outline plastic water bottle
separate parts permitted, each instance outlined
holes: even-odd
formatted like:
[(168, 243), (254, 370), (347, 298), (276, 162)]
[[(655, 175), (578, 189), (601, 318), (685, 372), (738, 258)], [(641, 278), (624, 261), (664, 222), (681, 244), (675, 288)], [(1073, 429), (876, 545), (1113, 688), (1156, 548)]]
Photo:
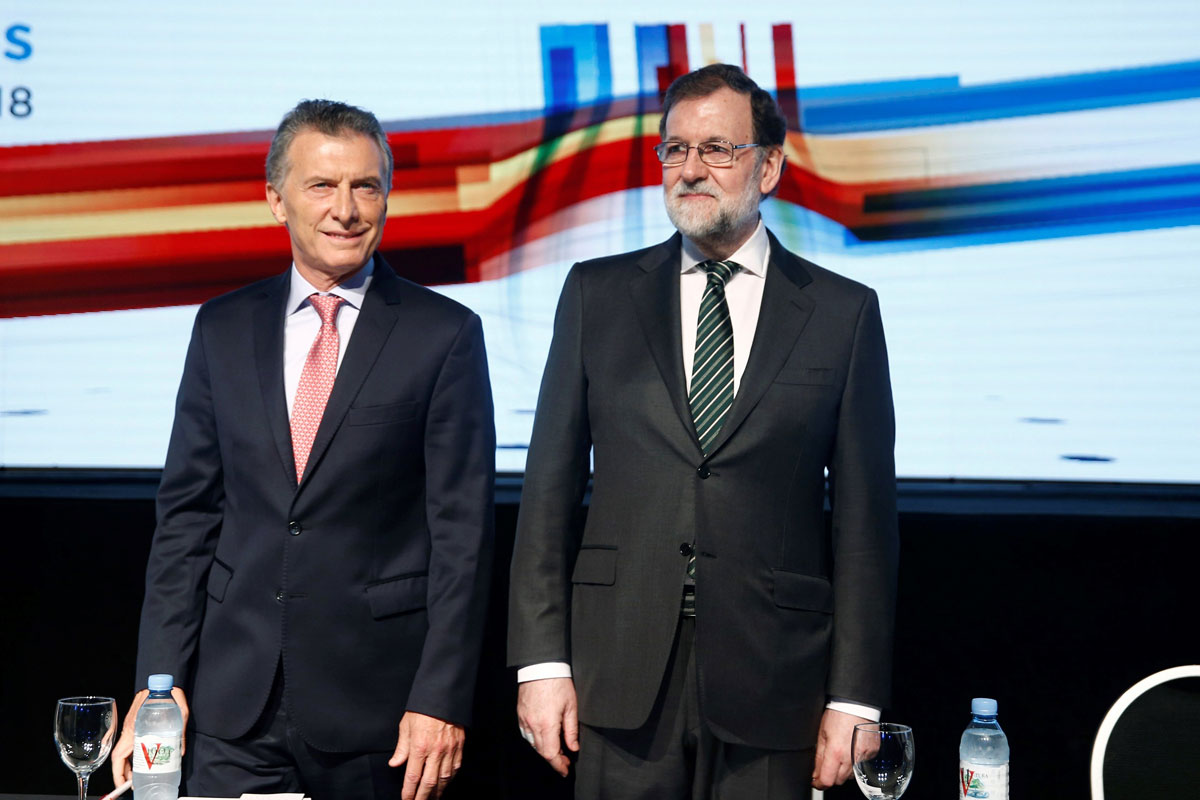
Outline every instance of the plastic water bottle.
[(180, 749), (183, 730), (182, 713), (171, 695), (173, 676), (168, 674), (149, 675), (148, 684), (150, 693), (137, 713), (134, 726), (135, 738), (133, 758), (133, 788), (135, 800), (177, 800), (181, 774), (181, 758)]
[(973, 698), (971, 706), (972, 720), (963, 733), (960, 743), (960, 769), (958, 797), (962, 800), (969, 798), (980, 800), (1009, 800), (1009, 768), (1010, 750), (1006, 736), (997, 722), (998, 703), (992, 698)]

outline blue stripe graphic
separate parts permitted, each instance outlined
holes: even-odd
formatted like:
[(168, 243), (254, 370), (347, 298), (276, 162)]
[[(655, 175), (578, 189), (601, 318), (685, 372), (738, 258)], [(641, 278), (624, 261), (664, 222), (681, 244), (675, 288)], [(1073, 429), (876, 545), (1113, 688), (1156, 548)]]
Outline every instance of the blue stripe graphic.
[(853, 133), (957, 123), (1195, 98), (1200, 96), (1200, 60), (1182, 63), (990, 84), (978, 86), (921, 90), (884, 97), (857, 99), (833, 96), (828, 99), (815, 98), (801, 107), (803, 129), (808, 132), (827, 134)]

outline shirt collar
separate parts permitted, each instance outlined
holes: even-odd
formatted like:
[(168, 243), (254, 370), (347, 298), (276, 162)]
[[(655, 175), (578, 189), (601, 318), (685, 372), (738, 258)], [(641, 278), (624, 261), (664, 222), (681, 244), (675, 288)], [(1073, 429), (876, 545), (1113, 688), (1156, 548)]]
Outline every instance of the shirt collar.
[[(770, 253), (769, 239), (763, 222), (760, 216), (756, 229), (746, 242), (726, 260), (735, 262), (742, 267), (742, 271), (755, 275), (761, 278), (765, 277)], [(683, 236), (681, 252), (681, 273), (695, 272), (698, 264), (708, 260), (687, 236)]]
[[(372, 257), (360, 270), (327, 293), (341, 297), (349, 304), (360, 310), (373, 274), (374, 258)], [(310, 294), (323, 294), (301, 275), (293, 262), (290, 273), (290, 287), (286, 311), (289, 316), (300, 310), (308, 300)]]

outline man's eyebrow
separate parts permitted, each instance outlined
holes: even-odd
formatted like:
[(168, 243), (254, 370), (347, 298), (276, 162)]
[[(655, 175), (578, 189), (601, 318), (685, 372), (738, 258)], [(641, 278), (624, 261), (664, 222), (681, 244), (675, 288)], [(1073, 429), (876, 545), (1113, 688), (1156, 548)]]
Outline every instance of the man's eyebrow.
[[(327, 176), (320, 173), (314, 173), (306, 176), (302, 179), (304, 183), (322, 182), (336, 184), (344, 180)], [(346, 180), (354, 184), (361, 183), (374, 183), (382, 185), (383, 181), (378, 175), (366, 175), (352, 177)]]

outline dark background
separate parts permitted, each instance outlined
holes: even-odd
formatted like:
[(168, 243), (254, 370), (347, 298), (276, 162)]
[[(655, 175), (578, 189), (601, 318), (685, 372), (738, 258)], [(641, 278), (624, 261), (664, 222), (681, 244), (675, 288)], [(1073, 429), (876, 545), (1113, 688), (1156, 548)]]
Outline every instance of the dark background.
[[(1155, 671), (1200, 660), (1194, 582), (1200, 558), (1200, 487), (1141, 487), (1058, 484), (941, 484), (901, 482), (901, 546), (894, 703), (883, 718), (914, 726), (918, 766), (906, 800), (953, 797), (958, 742), (973, 696), (994, 696), (1012, 747), (1011, 785), (1013, 798), (1086, 798), (1091, 743), (1105, 711), (1127, 687)], [(124, 715), (138, 677), (133, 672), (143, 575), (153, 528), (154, 473), (103, 475), (0, 471), (0, 562), (6, 566), (0, 601), (3, 610), (0, 703), (0, 793), (69, 793), (74, 779), (58, 759), (52, 737), (53, 701), (69, 694), (112, 695)], [(497, 558), (492, 605), (466, 762), (450, 794), (458, 798), (570, 798), (570, 782), (554, 775), (516, 734), (514, 677), (504, 666), (505, 604), (520, 481), (507, 479), (498, 487)], [(93, 779), (92, 795), (99, 796), (111, 787), (107, 766)], [(860, 798), (852, 780), (828, 798)]]

